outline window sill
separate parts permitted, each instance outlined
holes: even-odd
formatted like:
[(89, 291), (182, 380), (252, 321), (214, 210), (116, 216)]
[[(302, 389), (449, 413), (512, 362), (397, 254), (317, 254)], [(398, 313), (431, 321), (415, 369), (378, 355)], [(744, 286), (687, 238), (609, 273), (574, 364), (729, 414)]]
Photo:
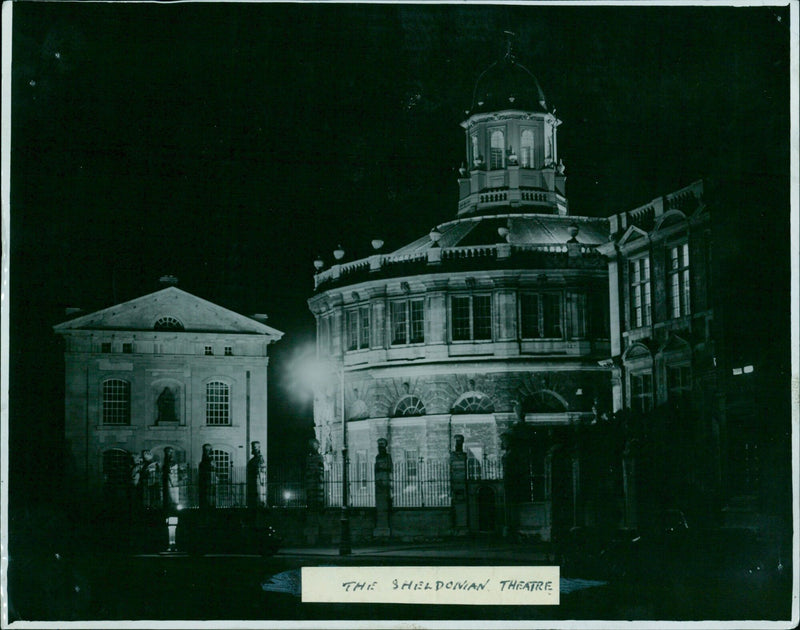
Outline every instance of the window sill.
[(187, 428), (186, 424), (174, 423), (170, 424), (163, 423), (159, 424), (146, 425), (148, 430), (163, 431), (167, 431), (186, 430)]
[(101, 424), (99, 425), (95, 425), (95, 430), (102, 431), (125, 430), (135, 430), (140, 427), (134, 425), (128, 424)]

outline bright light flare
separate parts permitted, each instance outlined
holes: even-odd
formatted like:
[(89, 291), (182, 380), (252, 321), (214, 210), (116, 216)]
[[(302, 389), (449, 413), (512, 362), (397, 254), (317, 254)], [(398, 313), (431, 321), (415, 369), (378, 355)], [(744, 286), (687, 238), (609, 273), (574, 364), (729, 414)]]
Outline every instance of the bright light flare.
[(292, 353), (286, 363), (287, 367), (283, 378), (285, 391), (289, 392), (300, 402), (310, 402), (316, 392), (324, 391), (334, 386), (336, 377), (336, 373), (331, 363), (317, 358), (315, 345), (311, 343), (297, 347)]

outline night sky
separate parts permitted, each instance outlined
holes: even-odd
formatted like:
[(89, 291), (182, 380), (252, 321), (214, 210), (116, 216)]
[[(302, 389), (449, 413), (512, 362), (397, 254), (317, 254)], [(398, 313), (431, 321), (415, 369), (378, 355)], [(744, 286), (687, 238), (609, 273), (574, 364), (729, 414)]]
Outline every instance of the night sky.
[(725, 317), (736, 334), (732, 351), (750, 360), (774, 359), (788, 370), (789, 248), (789, 8), (599, 7), (412, 5), (16, 3), (14, 7), (12, 104), (10, 423), (11, 470), (30, 481), (57, 472), (63, 427), (63, 358), (51, 325), (63, 320), (66, 306), (94, 310), (157, 290), (161, 274), (176, 274), (180, 288), (244, 314), (267, 312), (270, 324), (287, 334), (271, 351), (270, 443), (290, 459), (301, 453), (312, 424), (310, 405), (292, 394), (291, 357), (313, 338), (313, 319), (305, 304), (313, 289), (312, 260), (342, 244), (348, 261), (369, 253), (371, 238), (384, 238), (388, 252), (456, 215), (458, 168), (464, 157), (463, 121), (477, 75), (505, 52), (504, 30), (515, 31), (517, 56), (536, 76), (561, 121), (558, 150), (567, 167), (567, 190), (572, 214), (602, 216), (632, 208), (703, 177), (716, 196), (715, 227), (723, 295), (735, 305)]

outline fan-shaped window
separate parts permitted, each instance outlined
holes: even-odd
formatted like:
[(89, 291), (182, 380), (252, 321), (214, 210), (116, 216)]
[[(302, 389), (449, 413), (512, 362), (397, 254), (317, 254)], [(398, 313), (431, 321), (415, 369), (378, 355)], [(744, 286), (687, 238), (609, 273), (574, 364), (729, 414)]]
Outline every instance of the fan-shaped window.
[(567, 405), (561, 398), (552, 392), (543, 390), (526, 397), (523, 402), (523, 410), (527, 413), (564, 413), (567, 409)]
[(424, 404), (419, 397), (412, 395), (407, 395), (400, 399), (395, 407), (394, 416), (397, 417), (405, 417), (425, 415), (426, 411)]
[(104, 482), (108, 488), (118, 489), (126, 487), (129, 479), (132, 461), (130, 453), (121, 449), (110, 449), (103, 453), (102, 469)]
[(103, 382), (102, 391), (102, 418), (103, 424), (114, 425), (126, 425), (130, 424), (130, 383), (126, 381), (118, 379), (110, 379)]
[(473, 414), (494, 413), (494, 407), (490, 398), (478, 392), (467, 392), (457, 399), (452, 408), (452, 414)]
[(183, 324), (177, 319), (171, 316), (166, 316), (157, 320), (154, 326), (154, 330), (184, 330)]
[(524, 168), (533, 168), (533, 160), (534, 140), (533, 131), (529, 129), (522, 130), (520, 146), (521, 152), (521, 166)]

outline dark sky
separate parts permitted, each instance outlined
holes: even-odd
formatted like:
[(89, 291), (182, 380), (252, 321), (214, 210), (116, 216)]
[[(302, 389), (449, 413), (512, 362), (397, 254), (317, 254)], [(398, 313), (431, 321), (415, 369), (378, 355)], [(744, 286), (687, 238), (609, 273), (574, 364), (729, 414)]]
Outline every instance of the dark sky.
[[(567, 167), (571, 213), (601, 216), (628, 209), (703, 177), (717, 194), (716, 235), (722, 272), (738, 280), (721, 288), (738, 303), (729, 321), (742, 332), (741, 354), (761, 350), (766, 339), (788, 346), (788, 285), (789, 33), (787, 8), (671, 7), (585, 7), (422, 5), (15, 3), (14, 7), (12, 110), (11, 447), (23, 469), (36, 442), (56, 449), (63, 421), (61, 349), (51, 329), (69, 305), (92, 310), (157, 290), (161, 274), (175, 273), (181, 288), (243, 313), (268, 312), (270, 324), (287, 333), (271, 356), (271, 440), (299, 441), (311, 425), (310, 409), (289, 395), (285, 377), (292, 352), (313, 337), (313, 320), (305, 305), (313, 287), (311, 260), (343, 244), (349, 259), (369, 253), (369, 240), (380, 236), (392, 250), (456, 215), (456, 173), (464, 155), (463, 120), (477, 75), (504, 52), (504, 29), (515, 31), (518, 57), (536, 76), (562, 121), (558, 150)], [(774, 292), (765, 309), (764, 278)]]

